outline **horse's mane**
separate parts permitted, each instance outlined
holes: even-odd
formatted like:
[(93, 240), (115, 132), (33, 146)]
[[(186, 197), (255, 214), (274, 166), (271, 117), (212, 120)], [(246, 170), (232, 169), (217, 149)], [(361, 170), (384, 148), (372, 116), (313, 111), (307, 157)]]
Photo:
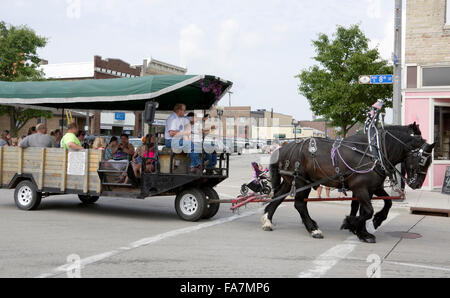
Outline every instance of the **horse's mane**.
[[(408, 131), (408, 127), (404, 126), (390, 126), (385, 129), (401, 141), (410, 147), (415, 149), (421, 147), (426, 141), (420, 136), (412, 136)], [(404, 146), (397, 140), (388, 134), (386, 134), (386, 148), (389, 156), (400, 156), (404, 150)], [(354, 144), (358, 149), (366, 150), (368, 145), (368, 138), (367, 133), (363, 135), (355, 135), (344, 139), (345, 142), (350, 142), (365, 143), (363, 144)]]
[(419, 127), (416, 123), (406, 126), (398, 125), (389, 125), (385, 126), (385, 129), (392, 131), (399, 131), (411, 133), (411, 132), (416, 135), (422, 135), (421, 131)]

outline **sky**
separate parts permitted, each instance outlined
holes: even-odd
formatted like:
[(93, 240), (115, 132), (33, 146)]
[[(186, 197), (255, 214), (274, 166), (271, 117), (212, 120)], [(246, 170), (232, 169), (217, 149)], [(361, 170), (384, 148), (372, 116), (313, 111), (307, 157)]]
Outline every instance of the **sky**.
[[(210, 0), (16, 0), (0, 0), (0, 20), (15, 25), (26, 25), (34, 29), (39, 35), (48, 37), (48, 45), (39, 51), (40, 56), (51, 63), (82, 62), (93, 61), (94, 54), (107, 58), (118, 58), (133, 64), (142, 64), (143, 59), (149, 57), (188, 68), (188, 74), (209, 74), (218, 76), (233, 82), (231, 104), (237, 106), (251, 106), (253, 110), (266, 109), (291, 115), (298, 120), (309, 120), (313, 118), (307, 101), (298, 91), (299, 81), (295, 76), (316, 63), (312, 58), (315, 54), (312, 42), (321, 33), (331, 35), (338, 25), (347, 26), (358, 23), (371, 42), (371, 47), (377, 47), (384, 58), (391, 60), (394, 42), (394, 0), (228, 0), (224, 1)], [(228, 105), (229, 97), (225, 96), (219, 104)]]

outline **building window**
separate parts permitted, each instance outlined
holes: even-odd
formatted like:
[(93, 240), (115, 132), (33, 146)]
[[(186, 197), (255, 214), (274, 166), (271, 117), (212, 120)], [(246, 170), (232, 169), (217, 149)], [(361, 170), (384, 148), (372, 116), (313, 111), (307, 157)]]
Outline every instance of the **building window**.
[(430, 68), (423, 68), (422, 77), (422, 85), (425, 87), (433, 87), (446, 86), (450, 86), (450, 67), (432, 67)]
[(408, 66), (407, 69), (407, 88), (417, 88), (417, 66)]
[(434, 158), (437, 160), (450, 160), (450, 107), (435, 106), (435, 112), (434, 131), (436, 146), (434, 150)]
[(41, 118), (37, 118), (37, 124), (42, 124), (40, 123), (45, 124), (46, 124), (46, 120), (48, 120), (44, 117), (39, 117)]

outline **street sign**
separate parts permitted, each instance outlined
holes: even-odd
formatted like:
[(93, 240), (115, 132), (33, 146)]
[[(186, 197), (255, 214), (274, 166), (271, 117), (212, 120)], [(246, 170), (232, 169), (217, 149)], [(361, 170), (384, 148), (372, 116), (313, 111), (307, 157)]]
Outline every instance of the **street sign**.
[(362, 84), (370, 84), (371, 82), (371, 76), (369, 75), (363, 75), (359, 77), (359, 83)]
[(393, 75), (361, 75), (358, 80), (359, 82), (359, 84), (370, 84), (374, 85), (381, 84), (393, 84)]
[(121, 121), (125, 121), (125, 113), (123, 112), (116, 112), (115, 115), (115, 120)]
[(393, 84), (393, 75), (372, 75), (371, 78), (371, 84)]

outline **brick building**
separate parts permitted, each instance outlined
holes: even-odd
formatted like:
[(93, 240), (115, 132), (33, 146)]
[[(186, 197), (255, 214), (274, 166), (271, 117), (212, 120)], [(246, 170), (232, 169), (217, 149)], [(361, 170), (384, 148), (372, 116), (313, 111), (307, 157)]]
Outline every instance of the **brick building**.
[(404, 99), (402, 107), (402, 117), (404, 125), (414, 122), (419, 123), (424, 138), (430, 143), (436, 142), (436, 147), (434, 153), (434, 160), (424, 184), (424, 189), (442, 188), (446, 167), (450, 165), (450, 26), (450, 0), (408, 0), (406, 4), (406, 35), (404, 71), (406, 72), (403, 84), (404, 88), (403, 93)]

